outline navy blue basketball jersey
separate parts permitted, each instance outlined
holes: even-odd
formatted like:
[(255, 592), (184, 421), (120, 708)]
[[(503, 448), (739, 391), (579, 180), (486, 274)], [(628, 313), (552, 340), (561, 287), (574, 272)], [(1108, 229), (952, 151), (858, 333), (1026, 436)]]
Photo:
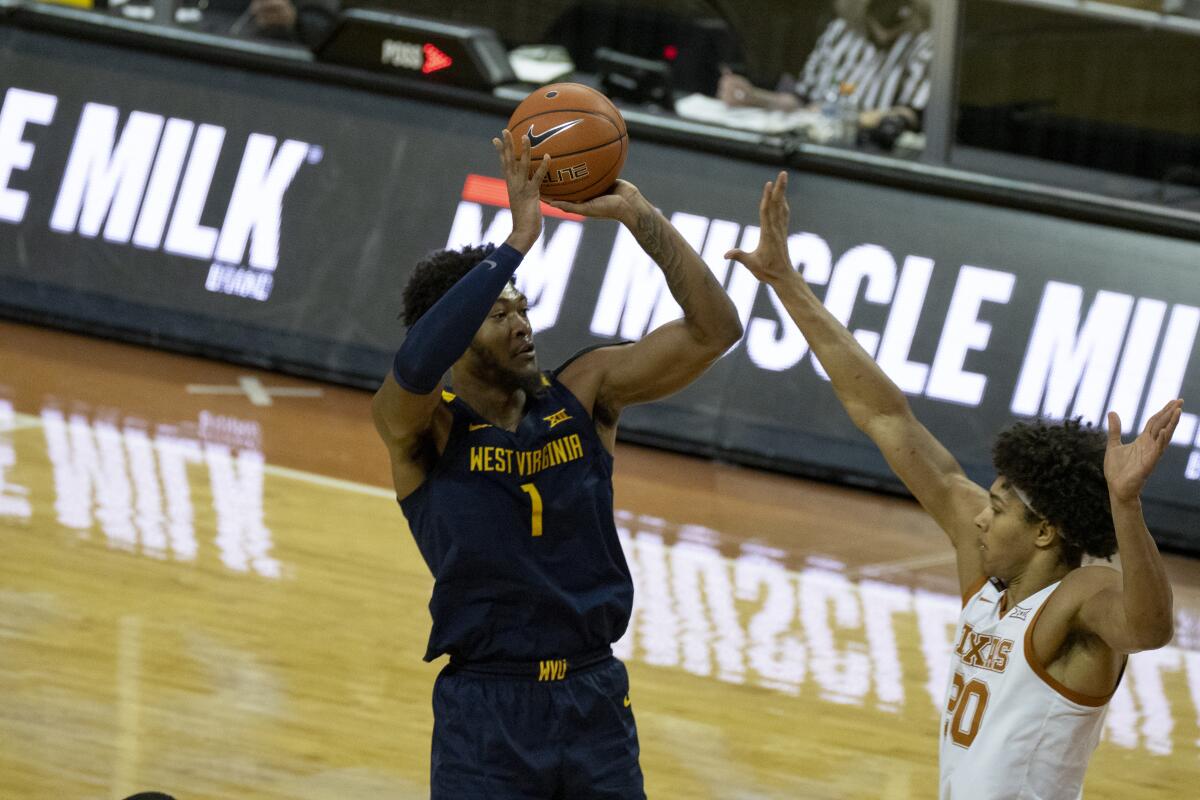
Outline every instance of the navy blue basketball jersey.
[(446, 447), (421, 486), (400, 503), (423, 557), (436, 580), (430, 604), (433, 625), (425, 657), (428, 662), (445, 652), (460, 660), (526, 662), (581, 655), (607, 647), (623, 635), (631, 614), (633, 585), (613, 520), (612, 457), (599, 439), (591, 417), (577, 399), (551, 374), (545, 375), (545, 394), (530, 401), (515, 433), (494, 426), (449, 391), (442, 396), (454, 418)]

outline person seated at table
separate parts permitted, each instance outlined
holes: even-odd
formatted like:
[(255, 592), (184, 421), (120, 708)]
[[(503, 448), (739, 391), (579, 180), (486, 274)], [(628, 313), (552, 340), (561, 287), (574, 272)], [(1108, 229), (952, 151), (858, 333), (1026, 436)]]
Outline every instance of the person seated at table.
[(329, 33), (341, 9), (341, 0), (248, 0), (209, 0), (208, 8), (239, 15), (226, 32), (232, 35), (299, 42), (311, 47), (321, 42)]
[(859, 129), (872, 130), (886, 123), (901, 130), (920, 130), (922, 113), (929, 96), (929, 71), (933, 51), (928, 0), (834, 0), (835, 17), (822, 32), (796, 81), (786, 75), (777, 91), (760, 88), (741, 75), (726, 71), (719, 81), (716, 97), (731, 106), (751, 106), (789, 111), (817, 107), (836, 96), (843, 84), (851, 91), (850, 100), (859, 112)]

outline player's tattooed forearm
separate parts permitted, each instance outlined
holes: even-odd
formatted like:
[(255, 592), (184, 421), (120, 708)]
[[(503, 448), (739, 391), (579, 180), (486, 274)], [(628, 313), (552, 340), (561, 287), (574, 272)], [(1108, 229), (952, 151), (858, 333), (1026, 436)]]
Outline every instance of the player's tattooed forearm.
[(675, 241), (664, 230), (665, 221), (657, 211), (652, 209), (638, 214), (634, 233), (636, 238), (648, 255), (652, 257), (662, 270), (671, 294), (687, 313), (688, 309), (686, 302), (692, 288), (689, 284), (684, 255)]
[(657, 262), (661, 260), (664, 248), (660, 215), (653, 209), (647, 209), (639, 212), (636, 217), (635, 236), (639, 243), (647, 253)]

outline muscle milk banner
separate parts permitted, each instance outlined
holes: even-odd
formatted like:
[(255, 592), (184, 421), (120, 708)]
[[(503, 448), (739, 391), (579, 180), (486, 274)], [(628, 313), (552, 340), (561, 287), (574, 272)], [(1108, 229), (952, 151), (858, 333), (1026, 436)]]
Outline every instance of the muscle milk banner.
[[(403, 284), (414, 262), (432, 249), (506, 238), (511, 226), (491, 139), (505, 121), (483, 113), (0, 27), (0, 309), (369, 386), (377, 384), (404, 332), (397, 318)], [(1172, 446), (1147, 491), (1149, 516), (1157, 534), (1176, 545), (1200, 547), (1200, 368), (1195, 357), (1200, 317), (1200, 248), (1197, 244), (816, 175), (792, 174), (792, 259), (824, 301), (909, 396), (916, 413), (980, 481), (991, 481), (989, 446), (993, 434), (1016, 418), (1080, 416), (1097, 423), (1115, 408), (1130, 434), (1170, 397), (1188, 400)], [(635, 140), (624, 172), (690, 241), (736, 303), (747, 334), (703, 379), (669, 400), (625, 412), (621, 428), (629, 437), (774, 467), (888, 488), (898, 485), (869, 441), (853, 428), (800, 335), (773, 294), (722, 255), (729, 247), (754, 247), (760, 189), (774, 168)], [(640, 337), (681, 314), (656, 267), (619, 225), (555, 214), (517, 275), (528, 296), (543, 366), (551, 367), (585, 345)]]

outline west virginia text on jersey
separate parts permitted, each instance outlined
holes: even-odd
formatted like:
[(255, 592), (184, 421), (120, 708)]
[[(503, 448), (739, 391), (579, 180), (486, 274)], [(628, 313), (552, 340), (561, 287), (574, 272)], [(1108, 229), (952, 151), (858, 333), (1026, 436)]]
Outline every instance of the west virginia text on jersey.
[(544, 680), (562, 680), (559, 662), (604, 650), (623, 635), (631, 613), (633, 586), (613, 521), (612, 458), (598, 436), (591, 416), (564, 385), (547, 375), (544, 393), (529, 400), (515, 432), (494, 425), (449, 391), (442, 396), (454, 419), (445, 448), (427, 473), (425, 483), (400, 503), (420, 550), (435, 580), (430, 606), (433, 623), (426, 655), (429, 661), (446, 652), (459, 662), (519, 662), (546, 666)]
[(475, 472), (500, 472), (519, 475), (525, 477), (534, 475), (552, 467), (585, 457), (579, 434), (571, 434), (557, 439), (534, 451), (522, 451), (504, 447), (486, 446), (473, 446), (470, 451), (470, 471)]

